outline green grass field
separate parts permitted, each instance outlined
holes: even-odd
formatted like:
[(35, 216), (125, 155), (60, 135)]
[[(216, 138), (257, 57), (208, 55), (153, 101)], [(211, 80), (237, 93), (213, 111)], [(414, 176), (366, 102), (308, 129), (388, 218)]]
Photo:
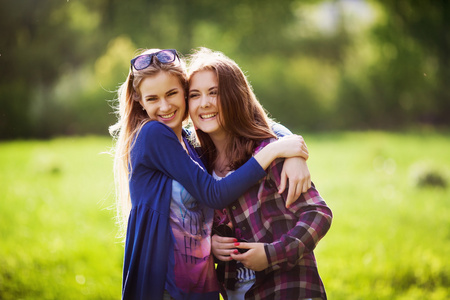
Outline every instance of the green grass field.
[[(308, 162), (313, 180), (334, 214), (333, 226), (316, 250), (319, 269), (330, 299), (450, 299), (450, 135), (431, 132), (418, 134), (402, 133), (364, 132), (305, 135), (311, 156)], [(112, 157), (101, 153), (109, 150), (111, 139), (106, 137), (57, 138), (49, 141), (17, 141), (0, 143), (0, 299), (120, 299), (123, 246), (118, 236), (114, 217)], [(441, 187), (443, 179), (447, 187)]]

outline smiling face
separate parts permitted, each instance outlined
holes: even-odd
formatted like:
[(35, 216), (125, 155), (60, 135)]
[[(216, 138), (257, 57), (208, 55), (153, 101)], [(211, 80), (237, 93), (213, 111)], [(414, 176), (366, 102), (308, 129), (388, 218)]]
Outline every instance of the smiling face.
[(224, 135), (225, 131), (221, 125), (219, 101), (218, 96), (218, 83), (216, 74), (210, 70), (205, 70), (194, 73), (191, 77), (189, 91), (189, 113), (195, 127), (212, 136)]
[(183, 87), (178, 78), (166, 72), (162, 71), (155, 75), (147, 77), (143, 79), (139, 86), (139, 90), (141, 97), (139, 101), (142, 106), (146, 111), (150, 119), (159, 121), (171, 128), (179, 138), (181, 138), (182, 126), (182, 122), (184, 118), (186, 110), (186, 105)]

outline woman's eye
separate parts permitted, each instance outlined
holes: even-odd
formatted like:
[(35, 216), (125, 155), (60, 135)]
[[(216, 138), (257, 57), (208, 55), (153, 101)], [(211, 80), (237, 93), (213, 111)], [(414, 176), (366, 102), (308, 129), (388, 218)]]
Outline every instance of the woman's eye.
[(168, 96), (173, 96), (179, 93), (177, 92), (179, 91), (173, 91), (169, 93)]
[(199, 95), (198, 93), (193, 93), (189, 94), (189, 99), (197, 98)]
[(159, 98), (155, 97), (150, 97), (145, 99), (147, 100), (145, 101), (152, 102), (150, 101), (155, 101)]
[(210, 95), (216, 96), (217, 94), (217, 90), (214, 90), (210, 92)]

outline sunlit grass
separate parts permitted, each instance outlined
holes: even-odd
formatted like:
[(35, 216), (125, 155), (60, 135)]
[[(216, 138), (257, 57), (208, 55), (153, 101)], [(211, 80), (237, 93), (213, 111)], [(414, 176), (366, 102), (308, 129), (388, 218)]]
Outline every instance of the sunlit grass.
[(312, 136), (308, 138), (309, 149), (312, 154), (309, 163), (313, 179), (321, 193), (334, 212), (334, 221), (329, 233), (321, 242), (316, 252), (320, 273), (324, 281), (330, 299), (447, 299), (450, 295), (450, 257), (450, 193), (448, 188), (434, 187), (418, 187), (415, 180), (418, 165), (426, 165), (443, 175), (450, 184), (450, 139), (446, 136), (432, 134), (426, 135), (371, 133), (366, 133)]
[(109, 299), (120, 298), (122, 253), (123, 248), (116, 236), (113, 213), (110, 209), (113, 204), (113, 186), (110, 156), (99, 153), (105, 151), (111, 143), (109, 138), (88, 138), (70, 139), (66, 138), (48, 141), (14, 142), (0, 144), (0, 180), (2, 187), (0, 191), (0, 232), (2, 236), (0, 250), (0, 299)]
[[(450, 258), (450, 138), (443, 134), (401, 134), (370, 132), (305, 135), (311, 156), (308, 162), (313, 180), (334, 214), (332, 228), (316, 249), (319, 270), (330, 299), (446, 299), (450, 297)], [(0, 143), (0, 299), (120, 299), (123, 246), (117, 236), (117, 227), (114, 220), (112, 162), (110, 155), (101, 154), (111, 146), (111, 139), (106, 137), (87, 137), (83, 138), (64, 138), (47, 141), (20, 141)], [(447, 188), (417, 185), (418, 174), (431, 170), (446, 179)]]

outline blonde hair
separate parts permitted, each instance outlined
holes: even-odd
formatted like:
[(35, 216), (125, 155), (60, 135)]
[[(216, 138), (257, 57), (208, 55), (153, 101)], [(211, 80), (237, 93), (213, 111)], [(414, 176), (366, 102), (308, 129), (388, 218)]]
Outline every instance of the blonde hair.
[[(143, 110), (139, 101), (141, 97), (139, 86), (143, 79), (156, 75), (161, 72), (165, 72), (179, 79), (185, 95), (187, 87), (187, 78), (184, 60), (180, 57), (172, 63), (160, 63), (154, 55), (153, 61), (148, 67), (142, 70), (130, 70), (126, 80), (118, 89), (118, 103), (114, 109), (117, 117), (117, 122), (113, 125), (109, 127), (109, 132), (115, 141), (114, 154), (114, 175), (116, 190), (116, 214), (121, 234), (125, 234), (127, 221), (131, 208), (131, 203), (129, 187), (129, 181), (131, 170), (130, 154), (134, 141), (139, 133), (142, 126), (150, 120), (145, 110)], [(148, 49), (142, 51), (140, 55), (145, 54), (150, 54), (159, 51), (159, 49)], [(184, 119), (187, 118), (188, 110), (186, 109)]]

